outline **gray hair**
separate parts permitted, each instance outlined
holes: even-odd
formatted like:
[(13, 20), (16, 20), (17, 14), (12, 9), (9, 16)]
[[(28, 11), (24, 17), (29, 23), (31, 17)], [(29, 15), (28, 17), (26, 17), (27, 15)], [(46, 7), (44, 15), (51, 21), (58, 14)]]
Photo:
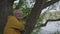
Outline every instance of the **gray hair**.
[(18, 10), (14, 10), (13, 13), (14, 16), (15, 14), (16, 13), (20, 13), (22, 16), (22, 12), (21, 11), (17, 9)]

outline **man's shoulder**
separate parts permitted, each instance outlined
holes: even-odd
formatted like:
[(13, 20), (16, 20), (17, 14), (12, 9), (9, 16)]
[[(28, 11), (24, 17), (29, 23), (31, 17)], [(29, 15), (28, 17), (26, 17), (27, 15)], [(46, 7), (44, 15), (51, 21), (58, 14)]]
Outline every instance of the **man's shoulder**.
[(13, 18), (15, 16), (8, 16), (8, 18)]
[(13, 21), (18, 19), (14, 16), (8, 16), (8, 20), (12, 20), (10, 21), (14, 20)]
[(19, 23), (19, 22), (16, 17), (12, 16), (8, 16), (8, 23), (10, 24), (14, 24), (12, 25)]
[(12, 19), (17, 17), (13, 16), (8, 16), (8, 18), (12, 18)]

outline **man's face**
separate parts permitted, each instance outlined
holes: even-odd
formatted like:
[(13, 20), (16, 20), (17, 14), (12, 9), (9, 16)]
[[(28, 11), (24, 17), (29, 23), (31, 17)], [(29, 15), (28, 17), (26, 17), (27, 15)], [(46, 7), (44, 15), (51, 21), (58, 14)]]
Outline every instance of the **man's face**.
[(18, 12), (15, 12), (15, 17), (19, 19), (22, 19), (22, 13)]

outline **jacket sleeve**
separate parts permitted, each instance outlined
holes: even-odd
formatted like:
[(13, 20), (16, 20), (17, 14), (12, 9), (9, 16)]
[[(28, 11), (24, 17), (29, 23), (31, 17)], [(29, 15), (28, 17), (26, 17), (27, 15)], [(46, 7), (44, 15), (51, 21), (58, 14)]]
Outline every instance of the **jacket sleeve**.
[(17, 29), (21, 31), (25, 29), (23, 28), (25, 28), (23, 23), (21, 22), (23, 21), (19, 22), (16, 18), (12, 17), (10, 20), (11, 28), (13, 28)]

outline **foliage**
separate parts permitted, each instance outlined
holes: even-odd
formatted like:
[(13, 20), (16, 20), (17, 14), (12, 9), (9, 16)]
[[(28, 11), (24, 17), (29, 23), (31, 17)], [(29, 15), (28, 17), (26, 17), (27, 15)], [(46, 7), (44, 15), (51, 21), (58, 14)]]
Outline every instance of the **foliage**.
[(32, 8), (28, 8), (24, 9), (24, 7), (22, 11), (23, 13), (23, 17), (26, 17), (29, 13), (30, 15), (31, 9), (32, 11)]
[(39, 20), (38, 18), (37, 22), (41, 22), (42, 21), (44, 16), (40, 15), (42, 16), (39, 16)]

